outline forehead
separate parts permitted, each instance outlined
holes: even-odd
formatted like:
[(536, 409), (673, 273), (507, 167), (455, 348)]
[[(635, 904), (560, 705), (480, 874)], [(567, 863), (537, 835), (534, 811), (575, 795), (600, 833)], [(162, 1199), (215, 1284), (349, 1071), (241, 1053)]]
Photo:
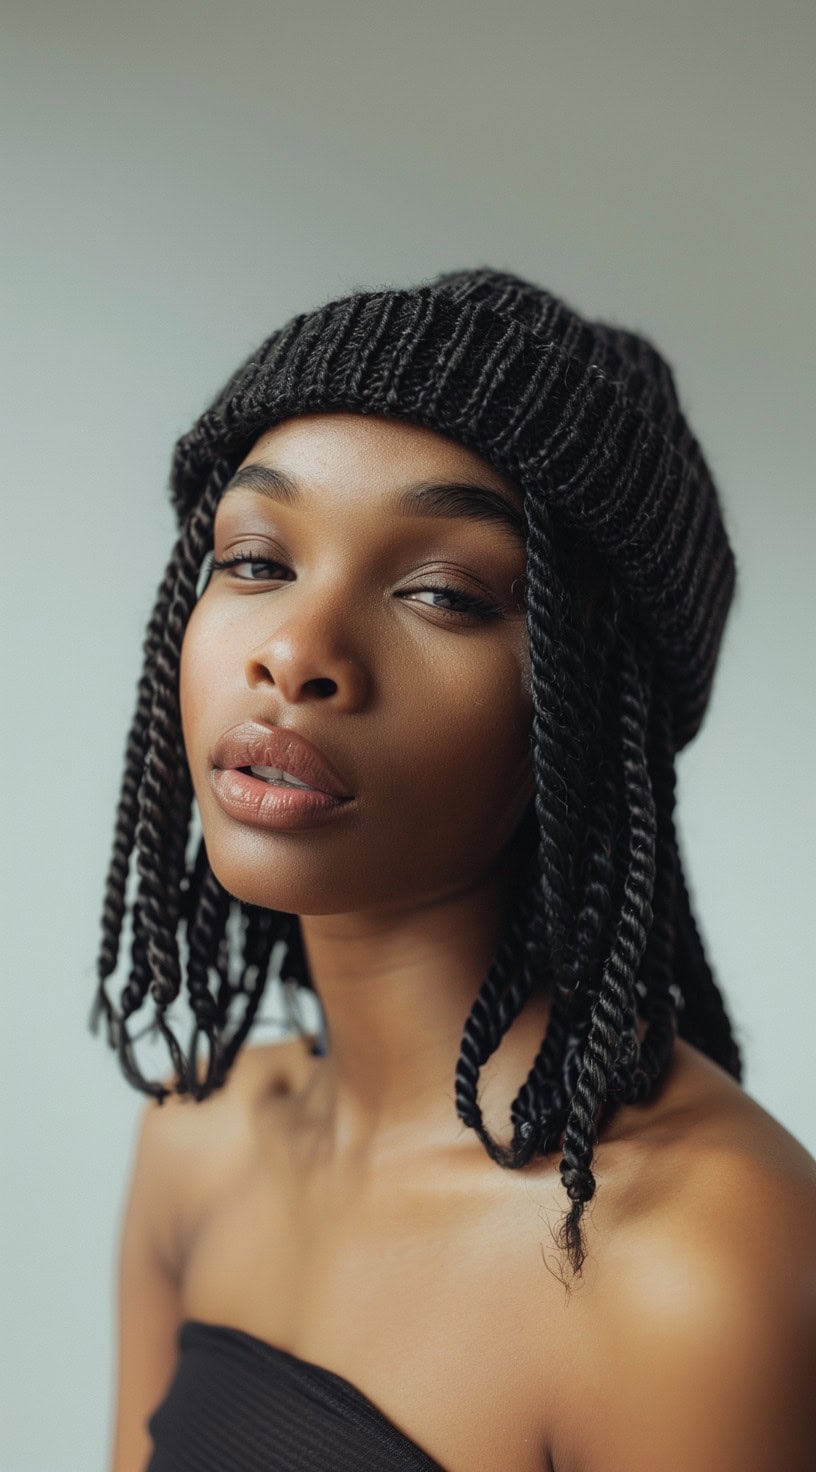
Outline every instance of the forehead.
[[(459, 530), (482, 523), (500, 531), (503, 544), (526, 556), (526, 519), (521, 488), (491, 465), (485, 457), (445, 435), (407, 421), (338, 411), (293, 416), (262, 432), (235, 470), (233, 480), (244, 467), (266, 467), (277, 473), (262, 492), (285, 504), (309, 506), (313, 500), (343, 507), (410, 516), (456, 517)], [(581, 592), (594, 598), (606, 575), (591, 547), (571, 535), (567, 540), (568, 567)], [(278, 475), (292, 484), (278, 485)], [(249, 484), (258, 484), (250, 472)]]
[(522, 492), (478, 453), (433, 430), (401, 420), (342, 412), (300, 415), (277, 424), (260, 435), (237, 469), (249, 463), (273, 465), (318, 488), (376, 493), (399, 488), (407, 482), (437, 476), (477, 478), (480, 483), (503, 491), (521, 504)]

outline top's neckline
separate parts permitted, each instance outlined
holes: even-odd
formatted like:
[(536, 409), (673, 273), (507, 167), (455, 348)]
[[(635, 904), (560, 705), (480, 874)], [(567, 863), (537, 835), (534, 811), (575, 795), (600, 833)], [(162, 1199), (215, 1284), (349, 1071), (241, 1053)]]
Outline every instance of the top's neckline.
[(192, 1338), (207, 1337), (226, 1339), (245, 1343), (258, 1353), (307, 1371), (339, 1386), (404, 1443), (412, 1451), (414, 1459), (411, 1466), (431, 1472), (444, 1472), (443, 1468), (416, 1442), (404, 1432), (361, 1390), (345, 1377), (328, 1368), (276, 1345), (247, 1330), (224, 1324), (210, 1322), (194, 1317), (187, 1317), (181, 1321), (178, 1333), (179, 1348), (184, 1348)]

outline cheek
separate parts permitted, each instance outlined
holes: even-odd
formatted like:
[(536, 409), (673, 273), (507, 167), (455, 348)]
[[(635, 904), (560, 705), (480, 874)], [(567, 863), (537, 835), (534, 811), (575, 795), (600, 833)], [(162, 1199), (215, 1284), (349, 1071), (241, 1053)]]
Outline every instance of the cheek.
[(470, 711), (473, 733), (472, 745), (490, 753), (496, 765), (500, 767), (509, 759), (514, 762), (520, 746), (524, 744), (532, 719), (532, 701), (526, 631), (522, 631), (513, 638), (499, 640), (489, 649), (474, 651), (478, 656), (468, 663), (462, 660), (455, 677), (459, 705)]
[(438, 804), (443, 793), (445, 810), (464, 831), (471, 834), (509, 816), (512, 822), (534, 791), (531, 745), (532, 706), (525, 649), (522, 642), (495, 646), (488, 657), (462, 658), (438, 671), (430, 699), (422, 702), (422, 717), (414, 727), (415, 780), (428, 782), (426, 790)]
[(182, 640), (179, 673), (179, 699), (182, 733), (189, 764), (194, 774), (197, 754), (197, 737), (203, 726), (201, 717), (214, 696), (215, 673), (219, 664), (212, 631), (201, 604), (197, 604), (191, 615)]

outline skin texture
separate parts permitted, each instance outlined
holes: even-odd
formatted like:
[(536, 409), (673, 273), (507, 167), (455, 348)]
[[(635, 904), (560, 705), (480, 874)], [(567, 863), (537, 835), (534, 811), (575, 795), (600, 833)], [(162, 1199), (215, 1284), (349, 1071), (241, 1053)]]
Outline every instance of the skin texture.
[[(327, 1018), (332, 1050), (320, 1075), (326, 1149), (340, 1171), (428, 1143), (455, 1141), (463, 1131), (451, 1108), (450, 1089), (464, 1022), (496, 946), (514, 870), (510, 841), (533, 794), (528, 640), (518, 586), (526, 563), (523, 543), (493, 526), (455, 519), (396, 518), (391, 503), (400, 487), (419, 480), (476, 479), (520, 507), (520, 493), (477, 454), (414, 425), (336, 413), (289, 420), (262, 436), (242, 462), (275, 466), (303, 482), (304, 508), (283, 507), (247, 488), (228, 492), (219, 504), (213, 536), (216, 559), (247, 547), (290, 568), (249, 582), (247, 566), (215, 573), (192, 614), (183, 644), (180, 689), (184, 738), (212, 868), (224, 887), (244, 900), (299, 914), (310, 968)], [(326, 752), (358, 801), (349, 818), (306, 833), (273, 833), (250, 827), (223, 813), (208, 784), (213, 748), (222, 731), (247, 718), (293, 726)], [(495, 1081), (508, 1106), (543, 1034), (547, 1005), (543, 1000), (520, 1020)], [(432, 584), (458, 587), (502, 606), (499, 619), (446, 614), (447, 601), (427, 590)]]

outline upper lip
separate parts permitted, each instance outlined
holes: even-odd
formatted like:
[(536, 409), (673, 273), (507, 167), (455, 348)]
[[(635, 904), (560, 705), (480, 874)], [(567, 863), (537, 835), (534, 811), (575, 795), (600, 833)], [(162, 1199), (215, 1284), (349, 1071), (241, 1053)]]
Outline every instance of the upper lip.
[(220, 769), (254, 766), (268, 766), (285, 771), (311, 787), (339, 798), (349, 798), (347, 786), (321, 751), (302, 735), (290, 728), (249, 722), (232, 727), (219, 739), (213, 754), (214, 765)]

